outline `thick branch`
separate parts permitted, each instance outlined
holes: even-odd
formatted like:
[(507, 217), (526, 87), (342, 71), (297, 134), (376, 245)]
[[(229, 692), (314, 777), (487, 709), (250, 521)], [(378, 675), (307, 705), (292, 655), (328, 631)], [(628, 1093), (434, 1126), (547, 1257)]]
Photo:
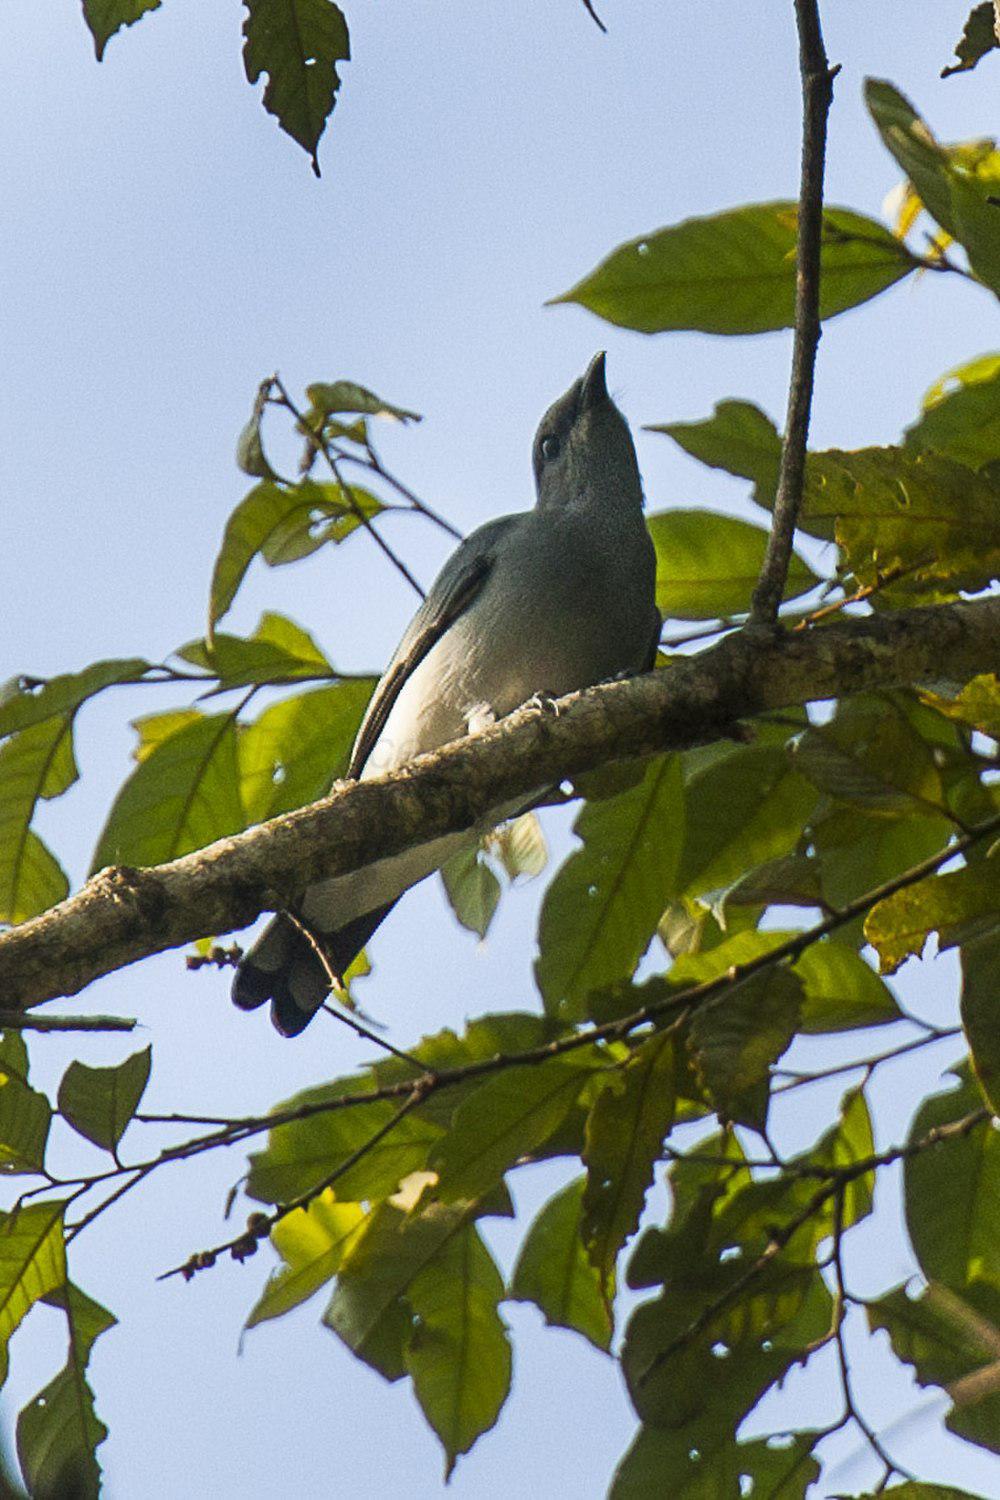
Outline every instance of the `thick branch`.
[(803, 106), (801, 173), (797, 228), (797, 267), (793, 357), (786, 422), (771, 531), (761, 575), (752, 601), (751, 624), (768, 625), (775, 621), (784, 590), (803, 487), (816, 354), (821, 334), (820, 314), (821, 251), (823, 228), (823, 186), (828, 114), (832, 100), (834, 71), (829, 68), (824, 47), (817, 0), (795, 0)]
[(762, 640), (736, 634), (699, 656), (675, 659), (667, 669), (572, 695), (552, 707), (525, 707), (486, 732), (420, 758), (404, 770), (369, 782), (340, 784), (327, 799), (150, 870), (114, 867), (93, 878), (76, 896), (0, 936), (0, 992), (8, 1009), (76, 993), (96, 978), (151, 954), (246, 925), (260, 913), (291, 903), (303, 887), (444, 834), (482, 824), (492, 809), (611, 761), (680, 748), (722, 737), (738, 721), (771, 710), (871, 689), (995, 670), (1000, 659), (1000, 597), (839, 622), (812, 631)]

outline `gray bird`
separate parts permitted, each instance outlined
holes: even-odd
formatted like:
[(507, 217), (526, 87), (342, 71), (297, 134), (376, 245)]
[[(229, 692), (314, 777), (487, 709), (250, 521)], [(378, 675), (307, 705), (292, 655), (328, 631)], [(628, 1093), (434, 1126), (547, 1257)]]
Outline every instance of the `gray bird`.
[[(640, 475), (628, 425), (606, 390), (604, 353), (598, 353), (585, 372), (545, 414), (535, 438), (532, 458), (538, 499), (534, 509), (489, 521), (464, 540), (446, 563), (405, 633), (371, 700), (356, 740), (347, 777), (365, 779), (389, 772), (422, 753), (486, 726), (538, 694), (557, 696), (653, 666), (662, 622), (655, 605), (655, 554), (644, 521)], [(327, 953), (330, 969), (340, 977), (403, 893), (495, 825), (535, 802), (538, 794), (492, 812), (480, 828), (447, 836), (307, 888), (294, 913)], [(286, 1037), (302, 1031), (329, 993), (329, 977), (309, 938), (285, 912), (277, 914), (241, 962), (234, 981), (233, 1000), (245, 1010), (271, 1000), (273, 1024)]]

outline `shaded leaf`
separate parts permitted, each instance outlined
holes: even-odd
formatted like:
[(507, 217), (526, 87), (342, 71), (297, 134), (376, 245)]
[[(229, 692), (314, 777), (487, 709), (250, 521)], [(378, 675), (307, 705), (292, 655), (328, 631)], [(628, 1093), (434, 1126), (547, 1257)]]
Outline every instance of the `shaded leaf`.
[(151, 1064), (151, 1047), (147, 1047), (113, 1067), (92, 1067), (78, 1061), (71, 1062), (59, 1085), (58, 1104), (60, 1112), (77, 1132), (95, 1144), (114, 1153), (140, 1102), (148, 1081)]
[(63, 1201), (32, 1202), (15, 1213), (5, 1213), (0, 1220), (0, 1383), (7, 1378), (9, 1339), (33, 1305), (65, 1283), (66, 1273), (63, 1234)]
[(755, 906), (773, 904), (811, 907), (821, 905), (821, 885), (819, 861), (813, 855), (793, 853), (776, 857), (750, 869), (725, 891), (716, 904), (721, 911), (728, 906)]
[(1000, 1327), (995, 1320), (1000, 1312), (1000, 1300), (995, 1287), (973, 1286), (964, 1296), (932, 1282), (918, 1297), (910, 1297), (901, 1286), (867, 1306), (870, 1326), (888, 1331), (896, 1357), (913, 1366), (920, 1384), (942, 1386), (954, 1402), (945, 1422), (951, 1432), (1000, 1453)]
[[(570, 291), (552, 300), (580, 304), (610, 322), (646, 333), (682, 329), (721, 334), (746, 334), (793, 326), (794, 310), (797, 203), (782, 201), (749, 205), (702, 218), (692, 218), (620, 246)], [(825, 208), (820, 313), (823, 319), (866, 301), (914, 270), (915, 263), (905, 248), (881, 223), (843, 208)]]
[(180, 647), (176, 654), (184, 660), (216, 676), (221, 688), (232, 688), (254, 684), (279, 684), (292, 681), (337, 677), (336, 671), (310, 635), (289, 618), (266, 611), (262, 616), (253, 634), (245, 638), (219, 632), (215, 633), (210, 644), (198, 639)]
[(34, 915), (62, 899), (68, 893), (68, 882), (58, 862), (30, 827), (38, 801), (61, 796), (78, 778), (73, 750), (72, 713), (46, 719), (25, 728), (0, 745), (0, 921), (15, 923)]
[(506, 1328), (498, 1312), (498, 1302), (504, 1294), (503, 1280), (475, 1225), (465, 1225), (411, 1281), (407, 1296), (415, 1319), (405, 1349), (405, 1360), (419, 1404), (446, 1451), (446, 1479), (459, 1456), (469, 1451), (479, 1436), (495, 1424), (510, 1388), (511, 1352)]
[(438, 1192), (443, 1200), (471, 1199), (495, 1187), (507, 1170), (547, 1139), (566, 1117), (584, 1087), (592, 1059), (581, 1056), (582, 1049), (543, 1063), (500, 1071), (489, 1078), (463, 1100), (453, 1117), (451, 1128), (432, 1152), (427, 1166), (439, 1175)]
[(541, 1310), (547, 1324), (577, 1331), (597, 1348), (609, 1351), (613, 1327), (608, 1301), (602, 1293), (601, 1277), (585, 1251), (582, 1235), (583, 1196), (587, 1178), (580, 1176), (556, 1193), (540, 1211), (528, 1231), (515, 1266), (508, 1296), (515, 1300), (532, 1302)]
[[(749, 609), (751, 595), (757, 582), (767, 546), (767, 531), (732, 517), (703, 510), (673, 509), (651, 515), (647, 524), (657, 553), (656, 603), (665, 618), (700, 620), (723, 618)], [(789, 598), (810, 591), (819, 581), (815, 572), (794, 552), (790, 561), (784, 597)]]
[(997, 872), (1000, 867), (991, 861), (984, 861), (947, 874), (933, 876), (898, 891), (878, 902), (869, 912), (864, 925), (865, 937), (878, 952), (882, 974), (894, 974), (907, 957), (921, 955), (928, 937), (936, 931), (940, 950), (953, 946), (982, 926), (984, 919), (989, 923), (1000, 917), (1000, 885)]
[(459, 923), (483, 939), (486, 935), (499, 902), (501, 891), (499, 880), (484, 857), (482, 848), (478, 844), (453, 856), (441, 869), (442, 879), (449, 903)]
[[(976, 1279), (995, 1285), (1000, 1281), (1000, 1153), (1000, 1133), (988, 1123), (907, 1159), (904, 1171), (906, 1221), (916, 1256), (925, 1277), (960, 1293)], [(960, 1087), (925, 1100), (915, 1116), (908, 1139), (919, 1140), (937, 1126), (959, 1120), (981, 1107), (982, 1099), (967, 1067), (958, 1070)]]
[(637, 1228), (656, 1164), (662, 1157), (662, 1143), (672, 1128), (675, 1112), (675, 1072), (674, 1037), (669, 1035), (655, 1035), (641, 1044), (621, 1071), (608, 1082), (598, 1095), (588, 1115), (584, 1158), (588, 1170), (583, 1207), (582, 1235), (591, 1261), (599, 1273), (606, 1298), (610, 1299), (619, 1251)]
[(806, 731), (792, 744), (792, 763), (814, 786), (836, 800), (851, 803), (875, 812), (911, 813), (914, 801), (939, 809), (944, 801), (941, 778), (930, 747), (884, 704), (875, 704), (876, 712), (869, 724), (859, 723), (858, 715)]
[(988, 1104), (995, 1114), (1000, 1115), (1000, 930), (994, 929), (963, 944), (961, 955), (962, 980), (961, 997), (961, 1018), (969, 1045), (972, 1067)]
[(766, 1439), (726, 1444), (707, 1456), (694, 1446), (684, 1430), (643, 1425), (616, 1471), (608, 1500), (647, 1500), (656, 1495), (670, 1496), (670, 1500), (737, 1500), (748, 1493), (756, 1500), (801, 1500), (819, 1475), (821, 1467), (811, 1454), (819, 1434), (798, 1432), (787, 1439)]
[(101, 1488), (101, 1474), (94, 1452), (107, 1436), (107, 1428), (96, 1414), (92, 1392), (85, 1376), (93, 1341), (117, 1322), (111, 1313), (69, 1282), (45, 1296), (45, 1301), (66, 1311), (70, 1344), (65, 1368), (19, 1413), (16, 1436), (18, 1457), (30, 1494), (37, 1497), (73, 1496), (73, 1500), (96, 1500)]
[(955, 831), (953, 824), (943, 815), (920, 816), (912, 807), (907, 814), (893, 817), (844, 806), (834, 806), (825, 815), (813, 820), (812, 833), (821, 868), (824, 899), (832, 906), (841, 906), (909, 869), (942, 849)]
[(360, 1203), (336, 1201), (332, 1190), (328, 1189), (312, 1200), (306, 1208), (297, 1208), (278, 1221), (272, 1228), (271, 1241), (285, 1263), (272, 1273), (260, 1297), (247, 1317), (245, 1328), (249, 1329), (263, 1322), (283, 1315), (306, 1300), (334, 1276), (355, 1242), (368, 1217)]
[(119, 30), (133, 24), (148, 12), (159, 8), (160, 0), (83, 0), (83, 11), (85, 20), (93, 38), (97, 60), (101, 62), (108, 41)]
[(414, 412), (387, 402), (365, 387), (347, 380), (341, 380), (330, 383), (316, 383), (305, 388), (310, 404), (309, 417), (326, 418), (330, 416), (352, 413), (388, 417), (403, 423), (422, 421), (421, 416)]
[(6, 736), (50, 718), (67, 715), (105, 688), (118, 683), (140, 681), (150, 664), (139, 658), (97, 661), (81, 672), (54, 677), (46, 680), (20, 677), (11, 679), (0, 688), (0, 736)]
[(962, 36), (954, 48), (957, 62), (942, 69), (942, 78), (973, 69), (986, 53), (998, 47), (997, 28), (997, 13), (992, 0), (983, 0), (970, 11), (964, 27)]
[[(294, 561), (328, 542), (340, 542), (361, 524), (361, 520), (345, 491), (335, 484), (320, 484), (305, 478), (294, 486), (263, 482), (252, 488), (228, 518), (210, 588), (209, 633), (229, 609), (253, 559), (261, 554), (271, 566)], [(351, 486), (351, 496), (362, 514), (371, 517), (383, 508), (375, 496)], [(315, 0), (325, 6), (329, 0)]]
[(781, 451), (781, 437), (771, 419), (755, 405), (746, 401), (729, 400), (717, 403), (711, 417), (697, 422), (682, 422), (654, 425), (646, 429), (667, 434), (686, 452), (706, 465), (752, 481), (754, 485), (753, 499), (764, 508), (771, 508), (776, 492)]
[(700, 1080), (722, 1118), (762, 1129), (767, 1117), (770, 1066), (783, 1054), (798, 1028), (803, 991), (798, 977), (785, 967), (760, 971), (698, 1006), (690, 1021), (689, 1044)]
[(269, 76), (262, 96), (265, 108), (278, 119), (280, 126), (308, 152), (316, 175), (320, 175), (317, 153), (318, 143), (333, 108), (340, 83), (336, 63), (350, 60), (349, 35), (344, 15), (333, 0), (242, 0), (248, 12), (243, 24), (245, 74), (252, 85), (265, 73)]
[(265, 709), (253, 723), (243, 728), (239, 738), (240, 791), (248, 823), (260, 822), (326, 795), (335, 779), (346, 770), (355, 737), (376, 681), (374, 677), (345, 680), (285, 699)]
[(949, 698), (926, 690), (921, 697), (938, 712), (987, 734), (996, 739), (1000, 739), (1000, 679), (993, 673), (976, 676), (964, 685), (955, 698)]
[[(155, 733), (153, 749), (143, 746), (143, 759), (119, 790), (101, 834), (94, 857), (93, 870), (115, 863), (151, 865), (170, 860), (244, 828), (247, 820), (240, 796), (236, 722), (232, 713), (183, 717), (178, 729), (168, 722), (164, 738)], [(142, 734), (143, 720), (136, 725)]]
[(546, 892), (539, 920), (539, 955), (534, 972), (548, 1013), (572, 1020), (585, 1016), (587, 994), (631, 975), (655, 932), (660, 915), (674, 891), (684, 824), (680, 759), (674, 755), (652, 759), (638, 784), (611, 800), (586, 802), (573, 826), (583, 845), (561, 867)]

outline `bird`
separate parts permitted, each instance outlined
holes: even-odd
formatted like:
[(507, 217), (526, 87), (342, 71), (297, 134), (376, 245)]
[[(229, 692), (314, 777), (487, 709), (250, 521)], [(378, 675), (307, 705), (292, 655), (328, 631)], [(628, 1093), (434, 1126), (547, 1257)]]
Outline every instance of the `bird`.
[[(535, 508), (488, 521), (462, 541), (443, 567), (406, 631), (370, 702), (355, 742), (346, 778), (365, 779), (391, 772), (417, 755), (486, 727), (532, 699), (547, 700), (606, 681), (650, 670), (655, 661), (662, 623), (655, 601), (656, 554), (644, 520), (642, 484), (633, 440), (626, 420), (608, 393), (604, 352), (600, 352), (541, 419), (533, 444)], [(238, 1007), (250, 1011), (270, 1000), (272, 1022), (284, 1037), (300, 1034), (331, 992), (331, 975), (342, 976), (403, 893), (493, 827), (536, 802), (542, 789), (517, 804), (495, 809), (480, 828), (451, 834), (306, 889), (293, 910), (277, 913), (238, 965), (231, 996)]]

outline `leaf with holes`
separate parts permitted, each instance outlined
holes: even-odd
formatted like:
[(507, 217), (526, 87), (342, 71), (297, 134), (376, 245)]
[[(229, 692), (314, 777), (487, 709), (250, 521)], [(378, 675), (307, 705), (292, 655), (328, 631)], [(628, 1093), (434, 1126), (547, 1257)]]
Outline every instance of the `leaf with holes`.
[(602, 1289), (600, 1275), (588, 1256), (582, 1238), (583, 1197), (587, 1179), (581, 1175), (555, 1194), (542, 1208), (529, 1229), (516, 1263), (508, 1295), (511, 1299), (532, 1302), (541, 1310), (548, 1325), (574, 1330), (598, 1348), (608, 1352), (614, 1327), (609, 1302)]
[(115, 1153), (122, 1137), (138, 1106), (147, 1085), (151, 1064), (151, 1047), (147, 1047), (113, 1067), (92, 1067), (77, 1061), (71, 1062), (59, 1085), (58, 1104), (61, 1114), (78, 1133), (105, 1150)]
[(618, 1253), (637, 1228), (656, 1163), (661, 1159), (663, 1142), (673, 1125), (675, 1109), (675, 1063), (673, 1035), (655, 1035), (640, 1045), (626, 1065), (599, 1093), (587, 1119), (584, 1159), (587, 1166), (582, 1232), (590, 1260), (599, 1273), (606, 1298), (610, 1299)]
[(546, 891), (539, 922), (539, 950), (535, 974), (548, 1013), (572, 1021), (585, 1016), (587, 994), (631, 975), (650, 942), (659, 919), (674, 890), (684, 825), (680, 759), (666, 755), (650, 762), (638, 784), (613, 799), (586, 802), (573, 827), (583, 844), (563, 865)]
[(277, 118), (280, 126), (309, 153), (316, 176), (320, 174), (316, 147), (333, 110), (340, 85), (336, 64), (350, 59), (349, 35), (345, 17), (333, 0), (243, 0), (248, 13), (243, 24), (245, 72), (250, 83), (254, 85), (265, 72), (268, 76), (263, 98), (265, 109)]
[(95, 1412), (93, 1394), (86, 1379), (86, 1369), (94, 1341), (117, 1322), (112, 1314), (70, 1282), (46, 1295), (43, 1301), (66, 1311), (70, 1346), (65, 1368), (19, 1413), (15, 1443), (22, 1472), (32, 1496), (73, 1496), (75, 1500), (97, 1500), (101, 1486), (101, 1476), (95, 1449), (107, 1438), (107, 1428)]
[(470, 1450), (480, 1435), (494, 1426), (510, 1389), (511, 1351), (507, 1331), (497, 1309), (504, 1292), (503, 1280), (475, 1225), (465, 1225), (413, 1279), (406, 1295), (415, 1318), (403, 1354), (420, 1407), (442, 1443), (446, 1456), (445, 1479), (451, 1475), (457, 1458)]
[[(749, 334), (793, 326), (798, 205), (790, 200), (744, 206), (669, 226), (618, 247), (594, 271), (553, 303), (578, 303), (611, 323), (649, 333), (672, 330), (692, 330), (720, 334)], [(883, 224), (843, 208), (827, 207), (824, 212), (820, 314), (825, 319), (870, 299), (913, 271), (918, 263)]]

